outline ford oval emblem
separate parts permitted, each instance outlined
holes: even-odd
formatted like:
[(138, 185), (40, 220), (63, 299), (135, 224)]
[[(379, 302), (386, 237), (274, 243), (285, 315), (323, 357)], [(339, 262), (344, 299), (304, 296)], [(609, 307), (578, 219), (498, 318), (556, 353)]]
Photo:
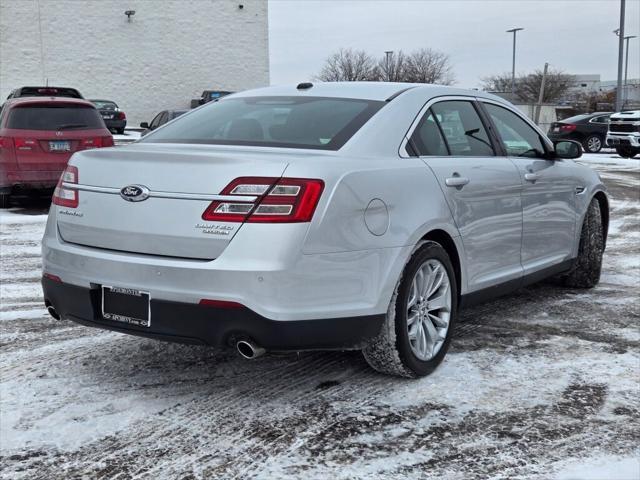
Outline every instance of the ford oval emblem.
[(120, 190), (120, 194), (122, 198), (128, 201), (133, 202), (137, 202), (146, 200), (149, 196), (149, 190), (146, 186), (138, 185), (129, 185), (124, 187)]

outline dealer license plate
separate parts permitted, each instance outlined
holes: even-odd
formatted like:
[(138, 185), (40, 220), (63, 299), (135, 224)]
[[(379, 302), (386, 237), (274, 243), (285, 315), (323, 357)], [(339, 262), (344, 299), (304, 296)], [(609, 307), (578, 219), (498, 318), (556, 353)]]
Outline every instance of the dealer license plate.
[(118, 287), (102, 286), (102, 315), (104, 319), (140, 326), (150, 327), (150, 297), (149, 293), (134, 289)]

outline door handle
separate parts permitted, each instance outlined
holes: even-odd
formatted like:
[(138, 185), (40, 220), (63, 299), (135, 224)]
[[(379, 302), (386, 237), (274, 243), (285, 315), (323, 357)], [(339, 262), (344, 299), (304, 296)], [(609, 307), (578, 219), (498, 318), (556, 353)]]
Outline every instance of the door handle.
[(540, 178), (538, 174), (532, 173), (526, 173), (524, 176), (524, 177), (526, 181), (534, 183)]
[(453, 177), (446, 178), (445, 180), (445, 184), (449, 187), (453, 187), (460, 188), (469, 183), (471, 181), (467, 178), (454, 175)]

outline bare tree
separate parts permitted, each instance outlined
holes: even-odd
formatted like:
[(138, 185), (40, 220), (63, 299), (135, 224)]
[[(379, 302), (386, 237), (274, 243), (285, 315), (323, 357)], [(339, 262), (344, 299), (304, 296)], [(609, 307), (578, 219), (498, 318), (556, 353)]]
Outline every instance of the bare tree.
[(317, 78), (322, 81), (354, 81), (379, 80), (379, 74), (377, 64), (374, 58), (362, 50), (354, 50), (350, 49), (342, 49), (328, 57), (323, 68)]
[(446, 85), (452, 85), (455, 81), (449, 57), (447, 54), (428, 48), (418, 50), (410, 54), (406, 60), (406, 65), (403, 77), (403, 81), (418, 83), (434, 83)]
[(388, 55), (385, 55), (378, 63), (378, 68), (380, 79), (381, 81), (400, 82), (405, 81), (406, 70), (407, 66), (407, 58), (401, 49), (398, 53), (392, 52)]
[[(518, 98), (527, 103), (534, 103), (538, 101), (543, 72), (542, 70), (537, 70), (532, 73), (516, 77), (515, 84), (515, 92)], [(559, 70), (549, 70), (547, 74), (543, 102), (553, 102), (558, 100), (564, 96), (568, 91), (573, 81), (573, 77)], [(511, 92), (511, 74), (505, 74), (489, 76), (482, 79), (484, 90), (495, 92)]]
[(450, 85), (455, 83), (449, 56), (441, 52), (430, 49), (420, 49), (408, 55), (401, 51), (397, 53), (393, 52), (377, 61), (363, 50), (342, 49), (328, 57), (320, 73), (316, 78), (322, 81), (385, 81), (423, 83), (435, 83)]
[(482, 83), (482, 89), (486, 91), (502, 93), (511, 91), (511, 73), (504, 73), (504, 74), (488, 76), (481, 79)]
[[(544, 93), (543, 102), (553, 102), (560, 99), (570, 88), (574, 77), (559, 70), (549, 70), (546, 79)], [(522, 77), (517, 81), (517, 95), (527, 102), (537, 102), (539, 97), (543, 74), (542, 70), (537, 70), (533, 73)]]

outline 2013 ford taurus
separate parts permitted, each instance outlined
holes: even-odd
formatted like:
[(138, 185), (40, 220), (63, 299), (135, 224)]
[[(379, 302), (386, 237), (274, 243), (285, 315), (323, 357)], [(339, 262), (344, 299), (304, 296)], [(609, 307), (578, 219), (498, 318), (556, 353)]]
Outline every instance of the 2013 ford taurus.
[(486, 93), (431, 85), (354, 82), (272, 87), (234, 94), (188, 113), (128, 146), (75, 153), (57, 186), (43, 242), (43, 283), (45, 303), (54, 317), (131, 334), (176, 341), (235, 347), (248, 359), (270, 350), (361, 349), (370, 365), (381, 372), (412, 377), (429, 374), (445, 357), (460, 308), (553, 275), (569, 287), (588, 288), (598, 284), (608, 224), (608, 202), (604, 186), (595, 172), (572, 161), (581, 155), (580, 145), (572, 141), (549, 142), (544, 133), (506, 101)]

